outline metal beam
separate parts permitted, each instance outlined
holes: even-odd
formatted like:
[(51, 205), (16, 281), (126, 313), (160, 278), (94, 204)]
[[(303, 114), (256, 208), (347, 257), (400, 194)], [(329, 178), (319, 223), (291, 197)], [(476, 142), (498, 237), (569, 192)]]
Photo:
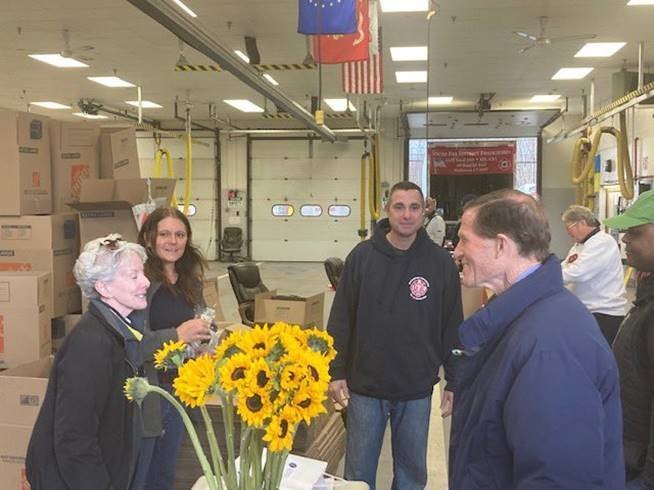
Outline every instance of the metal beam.
[(300, 121), (308, 128), (330, 142), (334, 142), (336, 137), (332, 130), (326, 126), (317, 124), (311, 114), (281, 91), (265, 80), (259, 71), (244, 63), (227, 48), (222, 45), (194, 21), (164, 0), (126, 0), (174, 34), (181, 40), (217, 63), (244, 83), (260, 93)]

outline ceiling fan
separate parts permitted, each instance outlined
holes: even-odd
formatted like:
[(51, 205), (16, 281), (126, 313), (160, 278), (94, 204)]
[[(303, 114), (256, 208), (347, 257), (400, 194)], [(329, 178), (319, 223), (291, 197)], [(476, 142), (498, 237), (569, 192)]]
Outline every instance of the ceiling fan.
[(523, 31), (513, 31), (514, 34), (522, 39), (526, 40), (530, 43), (519, 50), (519, 53), (523, 53), (537, 46), (548, 46), (554, 43), (569, 41), (593, 39), (597, 37), (595, 34), (588, 34), (564, 36), (551, 38), (546, 35), (546, 29), (549, 18), (546, 16), (540, 16), (539, 19), (540, 29), (538, 35), (533, 35)]

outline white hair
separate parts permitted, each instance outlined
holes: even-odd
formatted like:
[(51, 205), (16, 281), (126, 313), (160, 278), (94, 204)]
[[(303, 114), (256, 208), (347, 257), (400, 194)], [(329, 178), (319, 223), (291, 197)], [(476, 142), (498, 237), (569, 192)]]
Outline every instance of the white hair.
[(136, 254), (144, 263), (148, 258), (145, 250), (141, 245), (124, 240), (120, 234), (112, 234), (89, 241), (76, 261), (73, 272), (77, 282), (84, 296), (91, 299), (100, 298), (94, 284), (99, 281), (106, 282), (111, 281), (125, 258), (129, 254)]

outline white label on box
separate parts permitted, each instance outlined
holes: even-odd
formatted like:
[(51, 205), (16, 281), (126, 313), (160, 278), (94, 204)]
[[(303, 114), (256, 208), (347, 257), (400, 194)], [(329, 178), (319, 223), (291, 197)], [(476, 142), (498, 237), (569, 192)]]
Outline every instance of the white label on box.
[(32, 237), (32, 229), (31, 225), (4, 225), (0, 226), (0, 239), (7, 240), (30, 240)]
[(0, 282), (0, 302), (9, 302), (10, 300), (10, 288), (9, 283), (10, 282), (6, 281), (4, 282)]

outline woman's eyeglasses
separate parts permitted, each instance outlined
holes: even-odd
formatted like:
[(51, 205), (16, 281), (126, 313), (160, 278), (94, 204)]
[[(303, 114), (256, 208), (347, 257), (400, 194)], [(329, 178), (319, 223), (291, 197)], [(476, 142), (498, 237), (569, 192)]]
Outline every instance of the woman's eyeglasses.
[(126, 242), (121, 236), (116, 236), (111, 238), (106, 238), (100, 242), (100, 246), (105, 248), (105, 249), (113, 251), (118, 250), (121, 246), (122, 242)]

